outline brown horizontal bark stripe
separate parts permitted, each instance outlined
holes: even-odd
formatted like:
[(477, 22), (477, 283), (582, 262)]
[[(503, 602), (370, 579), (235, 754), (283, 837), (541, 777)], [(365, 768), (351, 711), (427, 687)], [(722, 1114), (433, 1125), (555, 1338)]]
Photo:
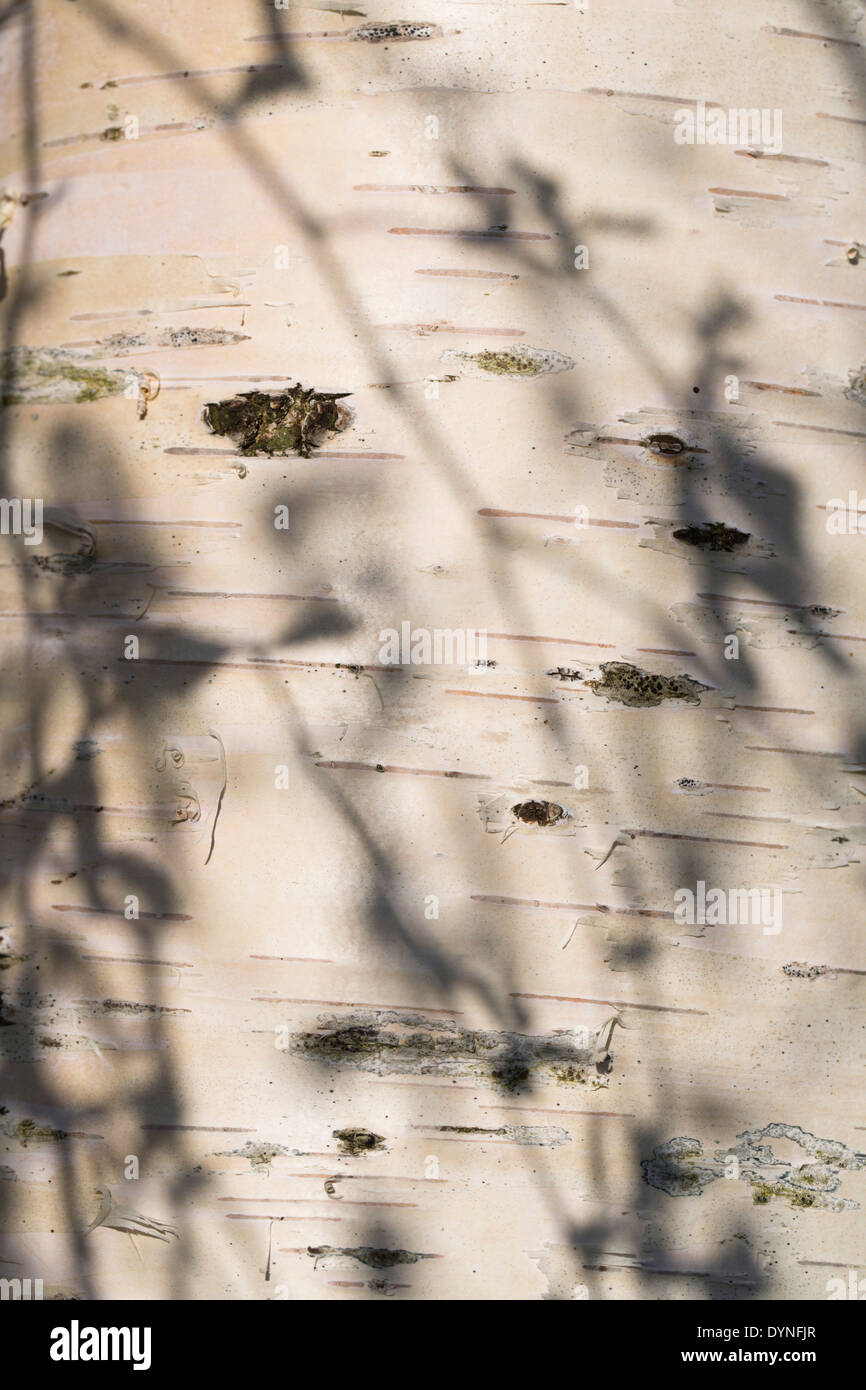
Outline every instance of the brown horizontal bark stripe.
[(759, 599), (705, 592), (699, 592), (696, 596), (699, 600), (720, 601), (731, 604), (740, 604), (780, 608), (786, 610), (808, 611), (812, 608), (820, 605), (812, 605), (788, 603), (766, 599)]
[(802, 31), (792, 28), (767, 24), (762, 26), (763, 32), (785, 37), (800, 38), (817, 41), (826, 44), (834, 44), (860, 48), (864, 46), (857, 40), (847, 39), (834, 35), (817, 34), (809, 31)]
[(496, 692), (470, 691), (455, 689), (446, 689), (444, 694), (477, 698), (496, 699), (535, 703), (559, 704), (560, 702), (552, 697), (521, 695)]
[(580, 1003), (599, 1004), (611, 1007), (624, 1008), (632, 1008), (646, 1011), (672, 1013), (709, 1017), (708, 1011), (661, 1005), (645, 1004), (627, 1000), (609, 1000), (591, 997), (569, 996), (520, 992), (511, 992), (509, 997), (569, 1003)]
[(554, 239), (552, 234), (540, 232), (521, 232), (497, 231), (474, 229), (425, 228), (415, 227), (395, 227), (388, 229), (388, 234), (410, 236), (450, 237), (474, 239), (529, 241), (549, 241)]
[(580, 639), (572, 639), (561, 637), (537, 635), (511, 634), (487, 631), (488, 639), (545, 643), (560, 645), (575, 645), (614, 650), (614, 644), (592, 642)]
[(662, 838), (680, 841), (689, 841), (693, 842), (736, 845), (747, 847), (763, 848), (781, 850), (790, 849), (788, 845), (746, 841), (703, 836), (678, 832), (667, 832), (643, 829), (628, 829), (624, 828), (622, 833), (644, 838)]
[(763, 192), (722, 187), (711, 187), (707, 190), (714, 195), (732, 196), (757, 199), (776, 202), (789, 201), (787, 195), (780, 195)]
[(376, 764), (352, 761), (324, 760), (315, 761), (315, 766), (344, 770), (372, 771), (379, 773), (436, 777), (470, 780), (490, 780), (490, 774), (478, 774), (452, 770), (418, 768), (385, 764)]
[(354, 185), (352, 191), (394, 193), (417, 193), (491, 195), (514, 195), (516, 190), (506, 187), (494, 187), (471, 185), (434, 185), (412, 184), (380, 184), (369, 183)]
[(609, 904), (597, 903), (592, 904), (569, 902), (560, 902), (482, 894), (472, 894), (470, 900), (500, 905), (511, 905), (536, 909), (598, 912), (673, 920), (674, 912), (641, 908), (618, 907)]
[[(120, 918), (126, 920), (124, 911), (78, 904), (51, 904), (52, 909), (61, 912), (73, 912), (85, 915), (101, 915)], [(138, 919), (185, 922), (194, 920), (192, 916), (185, 914), (139, 911)]]
[[(575, 515), (553, 514), (515, 511), (493, 508), (482, 508), (477, 511), (476, 515), (488, 518), (501, 518), (505, 519), (518, 518), (538, 519), (575, 524)], [(640, 529), (640, 523), (618, 520), (595, 518), (589, 517), (584, 525), (590, 526), (626, 529)], [(583, 523), (575, 529), (583, 529)]]
[(431, 1008), (414, 1004), (400, 1004), (359, 1001), (342, 1001), (323, 999), (268, 996), (251, 996), (251, 1002), (272, 1004), (273, 1003), (308, 1004), (331, 1007), (413, 1012), (449, 1016), (462, 1015), (463, 1011), (452, 1009)]
[(519, 279), (517, 274), (500, 271), (433, 268), (420, 268), (415, 270), (416, 274), (435, 277), (450, 278), (506, 279)]
[[(794, 296), (777, 293), (774, 297), (776, 301), (801, 304), (812, 306), (848, 309), (859, 311), (866, 311), (866, 304), (859, 304), (850, 302), (834, 301), (823, 299)], [(866, 122), (857, 122), (865, 125)]]

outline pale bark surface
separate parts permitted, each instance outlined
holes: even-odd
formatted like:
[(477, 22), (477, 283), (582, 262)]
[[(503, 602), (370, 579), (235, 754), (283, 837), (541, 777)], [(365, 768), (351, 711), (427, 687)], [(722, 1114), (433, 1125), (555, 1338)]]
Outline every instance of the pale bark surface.
[[(827, 1279), (863, 1268), (866, 1126), (862, 1110), (864, 941), (861, 915), (866, 784), (864, 536), (829, 531), (830, 505), (863, 485), (865, 284), (863, 14), (856, 3), (454, 3), (336, 6), (50, 0), (8, 7), (0, 18), (4, 331), (3, 496), (44, 499), (44, 544), (1, 536), (3, 882), (0, 1161), (0, 1276), (42, 1277), (47, 1298), (826, 1298)], [(258, 452), (206, 428), (205, 405), (295, 385), (349, 396), (311, 456)], [(675, 143), (675, 111), (695, 104), (782, 112), (782, 151)], [(781, 890), (782, 926), (675, 922), (675, 893), (697, 886)], [(486, 630), (488, 664), (384, 664), (381, 632)], [(561, 808), (528, 825), (511, 809), (530, 800)]]

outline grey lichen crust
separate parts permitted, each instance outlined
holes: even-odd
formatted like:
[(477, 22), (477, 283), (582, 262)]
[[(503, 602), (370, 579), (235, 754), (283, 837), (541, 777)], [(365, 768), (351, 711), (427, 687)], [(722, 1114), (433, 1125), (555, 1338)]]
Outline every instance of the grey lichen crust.
[(594, 1089), (607, 1085), (612, 1062), (609, 1050), (615, 1019), (606, 1021), (596, 1032), (559, 1030), (546, 1036), (468, 1029), (454, 1022), (394, 1011), (370, 1010), (343, 1016), (320, 1016), (317, 1031), (292, 1035), (290, 1052), (335, 1067), (350, 1067), (382, 1075), (411, 1072), (418, 1075), (473, 1076), (481, 1078), (503, 1093), (519, 1092), (532, 1081), (573, 1085)]
[[(767, 1205), (773, 1197), (784, 1197), (793, 1209), (820, 1209), (837, 1212), (859, 1208), (859, 1202), (834, 1196), (841, 1183), (841, 1172), (862, 1170), (866, 1165), (866, 1154), (857, 1153), (838, 1141), (822, 1139), (798, 1127), (774, 1121), (757, 1131), (746, 1131), (737, 1136), (739, 1143), (705, 1156), (701, 1143), (693, 1138), (677, 1137), (655, 1148), (652, 1157), (641, 1162), (644, 1179), (649, 1185), (673, 1197), (701, 1195), (707, 1186), (722, 1177), (748, 1182), (754, 1205)], [(771, 1146), (766, 1141), (771, 1139), (789, 1141), (804, 1151), (810, 1161), (798, 1162), (777, 1158)]]
[(700, 704), (700, 693), (709, 687), (685, 675), (670, 677), (646, 671), (624, 662), (611, 662), (601, 664), (602, 678), (586, 682), (594, 693), (607, 699), (631, 707), (655, 707), (667, 700), (681, 701), (693, 705)]
[(406, 41), (431, 39), (442, 32), (437, 24), (422, 22), (397, 21), (398, 22), (370, 23), (356, 27), (347, 31), (346, 38), (351, 41), (363, 41), (373, 43)]

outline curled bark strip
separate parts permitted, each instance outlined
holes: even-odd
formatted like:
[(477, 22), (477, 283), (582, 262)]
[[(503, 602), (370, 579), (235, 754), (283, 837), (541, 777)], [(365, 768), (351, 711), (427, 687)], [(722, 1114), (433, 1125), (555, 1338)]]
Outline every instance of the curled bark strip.
[(209, 730), (209, 734), (218, 742), (219, 747), (222, 772), (222, 782), (211, 829), (211, 835), (210, 848), (205, 862), (206, 866), (210, 861), (214, 849), (216, 824), (220, 813), (227, 783), (227, 769), (224, 745), (218, 733), (213, 730)]
[(143, 420), (146, 416), (148, 403), (158, 396), (160, 388), (159, 379), (153, 371), (146, 371), (140, 374), (138, 381), (138, 401), (137, 410), (138, 418)]

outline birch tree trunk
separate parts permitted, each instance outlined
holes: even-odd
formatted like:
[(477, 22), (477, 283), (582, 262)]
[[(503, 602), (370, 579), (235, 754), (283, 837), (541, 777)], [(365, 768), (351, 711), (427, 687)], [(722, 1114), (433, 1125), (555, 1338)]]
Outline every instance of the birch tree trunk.
[(862, 8), (851, 0), (543, 4), (506, 0), (410, 0), (396, 12), (358, 6), (35, 0), (0, 15), (3, 115), (2, 693), (3, 954), (0, 1275), (42, 1278), (46, 1297), (238, 1299), (825, 1299), (832, 1279), (862, 1268), (866, 1154), (854, 1096), (862, 1066), (864, 725), (862, 548), (864, 149)]

